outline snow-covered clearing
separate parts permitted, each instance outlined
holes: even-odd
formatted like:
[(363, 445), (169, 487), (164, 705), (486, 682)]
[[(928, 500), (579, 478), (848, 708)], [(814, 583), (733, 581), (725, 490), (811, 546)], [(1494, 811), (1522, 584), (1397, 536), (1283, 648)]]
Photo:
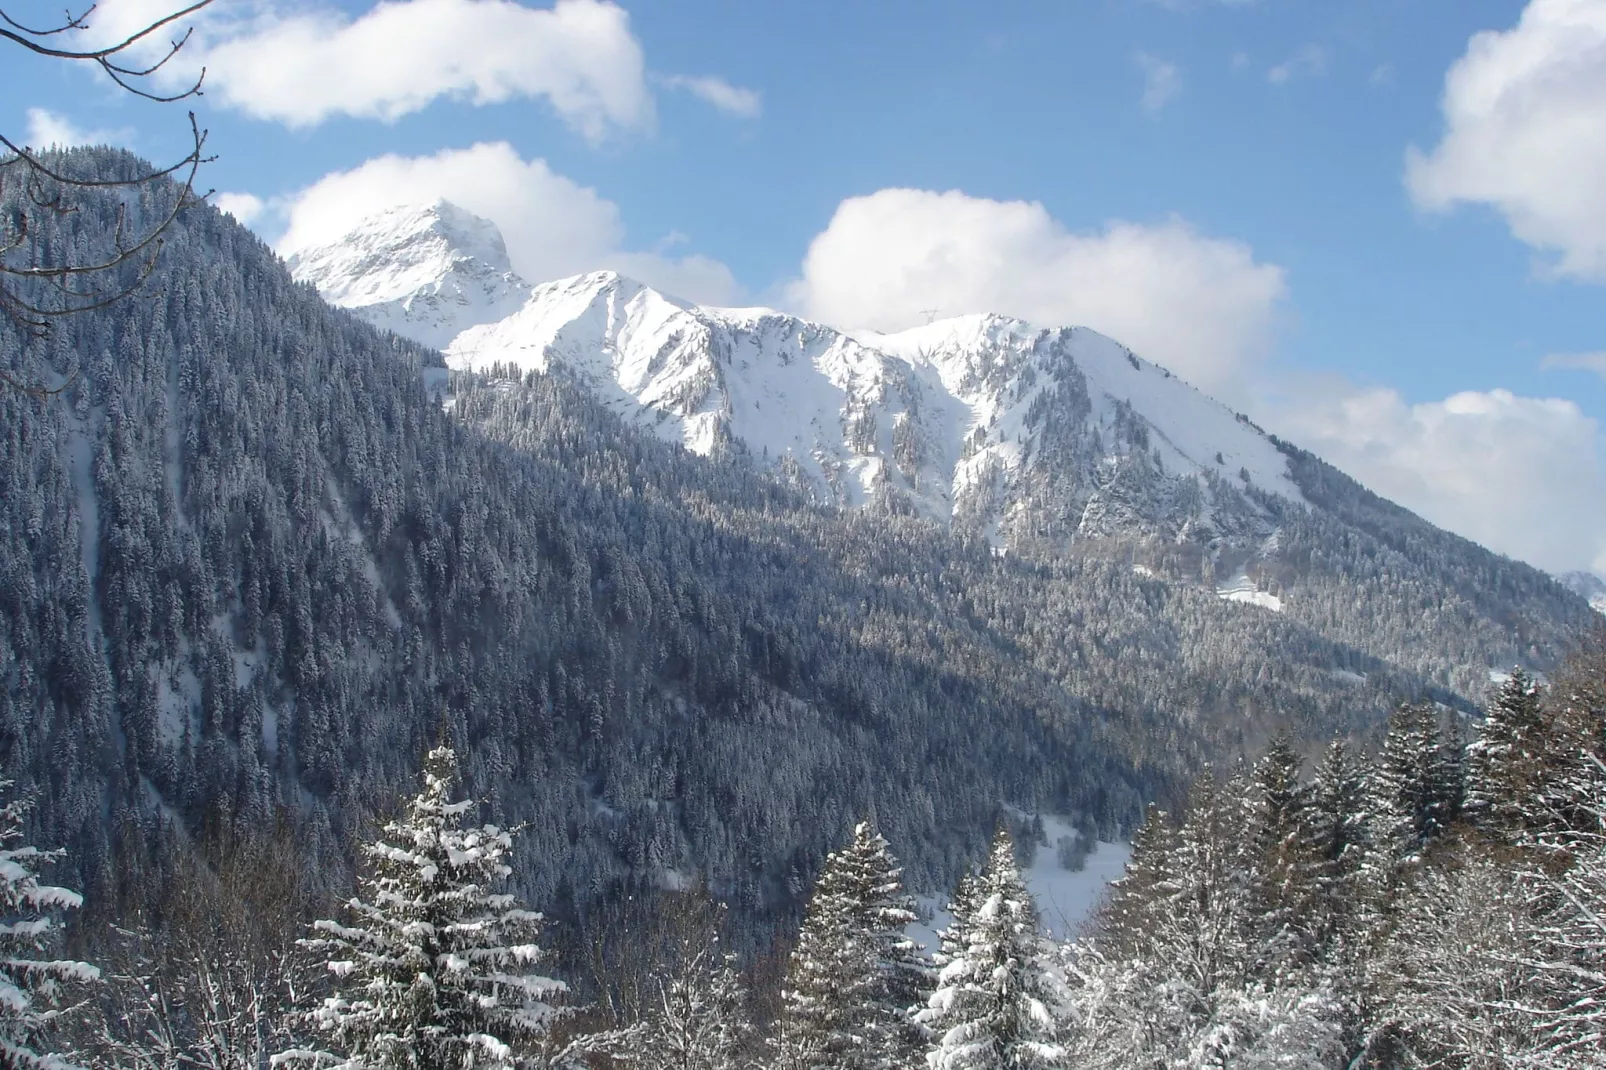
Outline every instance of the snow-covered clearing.
[[(1039, 844), (1031, 866), (1022, 871), (1028, 888), (1036, 900), (1040, 920), (1045, 933), (1060, 941), (1077, 936), (1101, 900), (1110, 882), (1120, 877), (1130, 856), (1130, 846), (1125, 843), (1097, 842), (1080, 870), (1067, 870), (1060, 863), (1056, 845), (1062, 837), (1076, 837), (1077, 831), (1067, 819), (1044, 814), (1043, 823), (1047, 844)], [(919, 896), (921, 912), (930, 915), (930, 921), (916, 921), (906, 929), (908, 936), (923, 946), (928, 956), (938, 947), (938, 935), (952, 920), (944, 908), (948, 895), (946, 891), (940, 894)]]
[(1226, 600), (1259, 606), (1281, 613), (1284, 605), (1279, 597), (1269, 592), (1260, 590), (1254, 581), (1244, 571), (1240, 571), (1216, 587), (1217, 596)]

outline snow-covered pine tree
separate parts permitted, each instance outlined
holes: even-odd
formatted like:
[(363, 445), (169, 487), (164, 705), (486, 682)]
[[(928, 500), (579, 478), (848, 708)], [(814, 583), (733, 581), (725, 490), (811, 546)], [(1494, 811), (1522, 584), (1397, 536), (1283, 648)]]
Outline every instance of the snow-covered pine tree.
[(1139, 871), (1117, 888), (1092, 940), (1071, 947), (1071, 1017), (1075, 1020), (1071, 1064), (1082, 1070), (1127, 1070), (1132, 1067), (1333, 1066), (1342, 1051), (1343, 1011), (1333, 991), (1316, 971), (1258, 977), (1249, 898), (1252, 851), (1247, 844), (1240, 800), (1251, 790), (1237, 777), (1223, 787), (1207, 769), (1195, 780), (1182, 826), (1172, 830), (1154, 815), (1133, 847)]
[(1545, 776), (1544, 757), (1546, 728), (1542, 710), (1542, 692), (1537, 682), (1518, 667), (1493, 695), (1474, 741), (1467, 747), (1467, 815), (1481, 830), (1499, 840), (1510, 842), (1521, 836), (1532, 818), (1532, 802)]
[(1100, 949), (1119, 958), (1138, 953), (1155, 910), (1164, 910), (1165, 884), (1171, 878), (1175, 857), (1177, 830), (1166, 813), (1151, 803), (1147, 808), (1144, 822), (1133, 835), (1129, 858), (1122, 876), (1112, 882), (1108, 895), (1095, 914), (1095, 928)]
[(926, 967), (903, 929), (916, 919), (913, 900), (902, 887), (901, 872), (885, 840), (868, 821), (857, 824), (850, 843), (828, 857), (812, 896), (788, 968), (776, 1038), (779, 1065), (790, 1068), (830, 1068), (834, 1070), (891, 1070), (912, 1065), (924, 1040), (911, 1017), (925, 990)]
[(1542, 1008), (1551, 1002), (1543, 992), (1545, 977), (1537, 975), (1515, 873), (1479, 845), (1457, 835), (1434, 845), (1427, 864), (1417, 868), (1397, 891), (1398, 909), (1369, 965), (1368, 1036), (1366, 1046), (1371, 1065), (1485, 1068), (1557, 1066), (1543, 1055), (1539, 1033)]
[(320, 919), (303, 947), (326, 956), (336, 992), (307, 1014), (308, 1024), (327, 1037), (333, 1051), (293, 1051), (275, 1061), (309, 1060), (353, 1070), (508, 1070), (515, 1065), (514, 1045), (541, 1036), (556, 1013), (549, 999), (566, 988), (561, 982), (530, 972), (543, 956), (538, 942), (540, 915), (520, 908), (511, 895), (498, 891), (511, 871), (504, 861), (512, 843), (509, 831), (494, 826), (464, 827), (472, 801), (451, 801), (460, 777), (455, 752), (443, 744), (427, 754), (423, 790), (410, 801), (406, 817), (386, 824), (381, 837), (363, 848), (371, 870), (347, 905), (351, 923)]
[(1315, 952), (1310, 912), (1313, 875), (1304, 832), (1309, 792), (1300, 777), (1302, 761), (1286, 734), (1277, 736), (1253, 768), (1245, 801), (1247, 908), (1247, 938), (1255, 958), (1254, 973), (1270, 983), (1313, 961)]
[(1424, 845), (1441, 835), (1450, 825), (1461, 787), (1454, 782), (1455, 763), (1447, 761), (1437, 713), (1431, 705), (1408, 704), (1400, 706), (1392, 715), (1371, 777), (1372, 808), (1377, 824), (1374, 834), (1376, 844), (1392, 863), (1412, 864)]
[(1328, 961), (1343, 961), (1358, 948), (1357, 915), (1362, 888), (1361, 875), (1371, 848), (1371, 824), (1366, 783), (1367, 769), (1342, 739), (1334, 739), (1313, 772), (1306, 822), (1307, 853), (1313, 868), (1311, 895), (1311, 929), (1318, 957)]
[[(61, 940), (61, 912), (81, 907), (82, 897), (69, 889), (42, 884), (37, 874), (38, 867), (63, 857), (60, 850), (42, 850), (26, 843), (23, 825), (31, 801), (13, 798), (0, 807), (0, 1066), (10, 1070), (70, 1070), (72, 1062), (60, 1054), (37, 1050), (69, 1007), (67, 1000), (74, 988), (99, 980), (99, 969), (84, 962), (43, 957)], [(13, 782), (0, 780), (0, 793), (10, 792)]]
[(938, 934), (939, 945), (935, 952), (936, 961), (940, 965), (963, 953), (969, 947), (969, 930), (972, 916), (980, 901), (981, 875), (973, 870), (967, 869), (959, 878), (947, 908), (950, 920), (946, 928)]
[(1529, 937), (1525, 960), (1530, 987), (1544, 994), (1530, 1002), (1538, 1007), (1538, 1026), (1549, 1067), (1565, 1068), (1606, 1066), (1606, 924), (1606, 652), (1604, 631), (1581, 650), (1556, 681), (1552, 708), (1546, 711), (1545, 745), (1537, 756), (1545, 779), (1528, 802), (1527, 824), (1519, 885), (1525, 895)]
[(932, 1033), (933, 1047), (926, 1058), (931, 1070), (1030, 1070), (1057, 1065), (1066, 1051), (1057, 1040), (1057, 1010), (1063, 998), (1048, 943), (1040, 933), (1036, 906), (1020, 875), (1011, 838), (1002, 828), (993, 842), (987, 867), (974, 887), (975, 898), (965, 923), (966, 945), (962, 952), (942, 963), (937, 988), (919, 1017)]

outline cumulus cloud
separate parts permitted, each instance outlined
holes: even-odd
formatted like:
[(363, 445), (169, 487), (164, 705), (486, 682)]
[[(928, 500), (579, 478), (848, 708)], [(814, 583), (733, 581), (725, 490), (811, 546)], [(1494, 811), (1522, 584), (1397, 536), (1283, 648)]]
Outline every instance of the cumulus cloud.
[(1286, 429), (1288, 437), (1344, 470), (1376, 492), (1403, 505), (1432, 522), (1509, 555), (1553, 571), (1592, 568), (1606, 575), (1606, 473), (1603, 469), (1600, 427), (1569, 400), (1518, 396), (1506, 390), (1460, 392), (1442, 400), (1410, 405), (1391, 389), (1359, 389), (1339, 383), (1325, 383), (1270, 422)]
[(1142, 108), (1149, 113), (1156, 113), (1175, 97), (1181, 88), (1180, 70), (1175, 64), (1146, 53), (1139, 52), (1135, 59), (1144, 77), (1144, 89), (1140, 101)]
[(806, 314), (843, 327), (895, 330), (925, 322), (923, 310), (938, 308), (944, 316), (984, 311), (1010, 314), (1045, 326), (1084, 324), (1112, 336), (1217, 396), (1231, 396), (1247, 370), (1266, 352), (1286, 285), (1280, 267), (1256, 262), (1250, 249), (1239, 242), (1205, 237), (1177, 218), (1153, 225), (1115, 222), (1096, 234), (1071, 233), (1038, 203), (993, 201), (953, 191), (888, 189), (843, 201), (825, 230), (810, 243), (799, 277), (785, 290), (786, 301)]
[(694, 255), (672, 258), (663, 251), (634, 252), (624, 248), (625, 230), (617, 204), (553, 171), (543, 159), (523, 160), (509, 144), (499, 141), (417, 157), (386, 155), (371, 159), (351, 170), (329, 174), (287, 200), (288, 227), (277, 246), (284, 255), (337, 240), (363, 219), (394, 206), (444, 198), (477, 215), (494, 221), (502, 231), (514, 269), (524, 278), (537, 283), (589, 270), (614, 269), (678, 296), (710, 304), (732, 301), (738, 291), (730, 271), (717, 261)]
[(263, 216), (268, 204), (260, 198), (250, 193), (234, 192), (220, 192), (209, 198), (219, 210), (234, 217), (239, 223), (248, 226)]
[(64, 147), (127, 142), (131, 132), (125, 129), (113, 130), (84, 130), (63, 115), (41, 108), (29, 108), (26, 113), (26, 144), (35, 148)]
[(490, 105), (518, 98), (544, 98), (559, 116), (593, 141), (612, 131), (649, 127), (654, 116), (642, 52), (623, 9), (604, 0), (560, 0), (550, 9), (531, 8), (508, 0), (384, 0), (354, 20), (327, 7), (284, 14), (272, 11), (229, 34), (214, 33), (203, 44), (210, 94), (245, 113), (295, 126), (314, 125), (337, 115), (392, 121), (422, 109), (441, 96)]
[(693, 77), (682, 75), (670, 75), (660, 79), (666, 87), (687, 92), (724, 113), (741, 118), (756, 118), (762, 113), (762, 98), (757, 91), (734, 85), (720, 78), (712, 76)]
[(1405, 182), (1415, 202), (1426, 210), (1446, 210), (1463, 203), (1485, 204), (1499, 210), (1517, 239), (1554, 257), (1554, 267), (1561, 275), (1606, 281), (1606, 114), (1606, 0), (1531, 0), (1512, 30), (1477, 33), (1446, 77), (1442, 105), (1446, 131), (1431, 151), (1408, 150)]

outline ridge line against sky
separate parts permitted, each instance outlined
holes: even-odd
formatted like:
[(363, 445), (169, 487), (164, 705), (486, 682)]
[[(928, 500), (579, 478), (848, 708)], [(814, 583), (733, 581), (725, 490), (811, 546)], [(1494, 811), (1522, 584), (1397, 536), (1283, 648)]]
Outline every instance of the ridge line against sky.
[[(844, 328), (894, 328), (922, 321), (925, 313), (1002, 312), (1045, 325), (1084, 323), (1117, 338), (1436, 523), (1545, 568), (1606, 570), (1606, 478), (1602, 463), (1606, 386), (1606, 0), (1446, 0), (1409, 6), (1362, 0), (1328, 12), (1285, 0), (1094, 0), (1046, 10), (1030, 3), (748, 6), (723, 0), (521, 3), (510, 0), (390, 0), (380, 4), (219, 0), (199, 26), (188, 60), (206, 64), (217, 203), (288, 251), (326, 241), (385, 205), (445, 197), (500, 225), (515, 268), (533, 283), (602, 266), (708, 304), (762, 301)], [(0, 75), (13, 106), (0, 120), (34, 144), (115, 141), (157, 158), (179, 133), (172, 113), (124, 100), (87, 77), (19, 64)], [(109, 0), (92, 32), (110, 35), (157, 11), (155, 0)]]

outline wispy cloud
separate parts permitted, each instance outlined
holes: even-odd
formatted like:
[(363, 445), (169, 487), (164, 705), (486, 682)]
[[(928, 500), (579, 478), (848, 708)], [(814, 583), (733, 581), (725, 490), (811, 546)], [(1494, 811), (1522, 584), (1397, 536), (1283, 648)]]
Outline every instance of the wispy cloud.
[(1570, 369), (1591, 371), (1606, 379), (1606, 351), (1575, 353), (1559, 353), (1547, 355), (1541, 362), (1541, 367), (1548, 369)]
[(1177, 96), (1181, 86), (1180, 70), (1177, 65), (1145, 52), (1138, 52), (1134, 59), (1144, 75), (1144, 90), (1140, 101), (1143, 109), (1151, 114), (1156, 113)]
[(762, 97), (757, 91), (734, 85), (716, 76), (667, 75), (659, 79), (666, 88), (686, 91), (726, 114), (742, 118), (756, 118), (762, 113)]
[(1329, 55), (1325, 48), (1312, 45), (1300, 50), (1297, 54), (1269, 69), (1267, 73), (1268, 82), (1278, 85), (1285, 84), (1299, 76), (1314, 76), (1324, 74), (1329, 66)]

